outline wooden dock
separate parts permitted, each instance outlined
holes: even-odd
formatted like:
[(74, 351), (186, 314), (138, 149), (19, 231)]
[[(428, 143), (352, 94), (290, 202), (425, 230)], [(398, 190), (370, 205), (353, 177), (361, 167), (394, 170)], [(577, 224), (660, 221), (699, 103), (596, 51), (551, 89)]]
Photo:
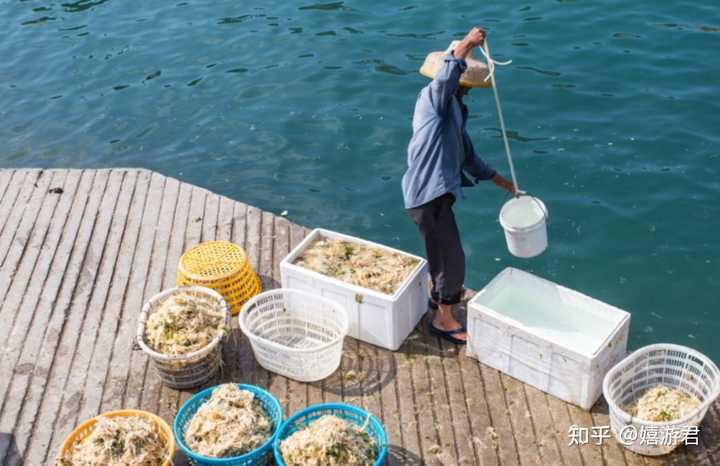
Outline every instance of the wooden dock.
[[(0, 170), (0, 463), (7, 465), (51, 465), (61, 441), (78, 423), (101, 412), (124, 407), (150, 410), (171, 422), (178, 408), (194, 392), (173, 390), (163, 386), (143, 353), (134, 348), (136, 320), (143, 303), (158, 291), (174, 285), (177, 261), (184, 250), (200, 241), (225, 238), (245, 247), (266, 288), (279, 286), (279, 262), (309, 231), (286, 219), (159, 174), (139, 169), (85, 170)], [(644, 458), (626, 451), (611, 439), (600, 445), (569, 445), (568, 431), (571, 425), (588, 427), (608, 425), (607, 406), (601, 401), (588, 413), (467, 358), (461, 349), (430, 336), (420, 327), (395, 354), (348, 338), (341, 370), (322, 383), (302, 384), (264, 371), (255, 363), (250, 347), (233, 322), (236, 341), (226, 344), (224, 372), (213, 382), (242, 381), (266, 387), (280, 399), (288, 413), (317, 402), (340, 400), (362, 406), (383, 420), (391, 440), (389, 465), (491, 465), (512, 466), (719, 465), (720, 461), (720, 408), (716, 402), (702, 425), (699, 446), (682, 447), (665, 458)]]

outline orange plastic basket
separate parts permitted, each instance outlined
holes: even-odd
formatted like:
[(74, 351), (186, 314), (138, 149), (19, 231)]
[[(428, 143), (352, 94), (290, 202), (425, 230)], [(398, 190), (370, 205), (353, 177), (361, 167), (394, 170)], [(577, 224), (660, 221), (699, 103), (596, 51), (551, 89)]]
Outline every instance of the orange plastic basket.
[[(152, 423), (157, 428), (157, 432), (164, 441), (167, 449), (167, 454), (162, 466), (171, 466), (176, 449), (176, 445), (171, 427), (165, 421), (153, 414), (145, 411), (127, 409), (129, 410), (117, 410), (104, 413), (100, 416), (109, 417), (129, 417), (134, 416), (143, 418)], [(70, 450), (74, 444), (83, 440), (92, 433), (94, 425), (97, 421), (98, 416), (90, 419), (84, 422), (78, 426), (70, 433), (61, 446), (58, 457), (60, 457)]]
[(243, 304), (248, 300), (262, 291), (260, 279), (253, 269), (246, 254), (241, 247), (227, 241), (210, 241), (198, 244), (183, 254), (179, 262), (176, 281), (178, 286), (198, 285), (213, 289), (221, 294), (228, 304), (233, 315), (238, 314)]

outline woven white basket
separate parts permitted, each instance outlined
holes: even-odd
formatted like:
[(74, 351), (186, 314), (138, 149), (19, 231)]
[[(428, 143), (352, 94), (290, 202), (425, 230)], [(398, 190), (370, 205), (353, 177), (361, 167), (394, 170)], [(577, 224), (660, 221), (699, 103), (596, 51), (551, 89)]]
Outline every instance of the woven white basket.
[(256, 358), (260, 365), (268, 370), (299, 381), (306, 382), (321, 380), (331, 375), (340, 365), (344, 338), (348, 331), (348, 317), (346, 311), (338, 303), (308, 292), (292, 289), (277, 289), (262, 293), (252, 298), (242, 308), (239, 315), (239, 324), (242, 331), (249, 339)]
[(184, 389), (195, 387), (201, 385), (217, 373), (222, 363), (222, 341), (228, 334), (224, 331), (219, 332), (208, 345), (196, 351), (182, 355), (168, 355), (157, 352), (150, 347), (145, 340), (145, 324), (150, 314), (158, 309), (161, 303), (177, 293), (191, 293), (198, 299), (221, 305), (224, 314), (227, 328), (231, 326), (231, 315), (227, 304), (219, 293), (211, 289), (199, 286), (190, 287), (177, 287), (165, 290), (154, 296), (145, 304), (139, 318), (136, 340), (139, 346), (150, 357), (158, 371), (160, 377), (164, 383), (173, 388)]
[[(644, 455), (655, 456), (667, 454), (684, 442), (689, 433), (688, 428), (699, 426), (708, 409), (720, 392), (720, 370), (708, 357), (688, 347), (672, 344), (654, 344), (635, 351), (614, 367), (606, 375), (603, 382), (603, 393), (609, 405), (609, 415), (612, 432), (619, 442), (631, 451)], [(645, 391), (660, 384), (697, 396), (701, 403), (697, 410), (683, 418), (668, 422), (655, 422), (642, 420), (632, 417), (625, 409), (642, 396)]]

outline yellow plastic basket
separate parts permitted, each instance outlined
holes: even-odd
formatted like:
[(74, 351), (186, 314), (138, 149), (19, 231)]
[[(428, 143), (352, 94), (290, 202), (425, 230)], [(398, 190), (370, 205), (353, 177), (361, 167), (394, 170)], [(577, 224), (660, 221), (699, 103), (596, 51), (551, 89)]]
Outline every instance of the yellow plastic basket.
[(243, 304), (248, 300), (262, 291), (260, 279), (253, 269), (247, 256), (241, 247), (227, 241), (210, 241), (198, 244), (183, 254), (179, 262), (176, 282), (178, 286), (198, 285), (213, 289), (221, 294), (228, 304), (233, 315), (238, 314)]
[[(127, 409), (129, 410), (120, 410), (110, 411), (102, 414), (102, 416), (109, 417), (129, 417), (134, 416), (143, 418), (152, 423), (157, 429), (158, 433), (165, 443), (167, 451), (167, 454), (162, 466), (171, 466), (174, 454), (176, 450), (176, 446), (171, 427), (165, 421), (153, 414), (145, 411)], [(78, 426), (70, 433), (61, 446), (58, 457), (60, 457), (70, 450), (74, 444), (83, 440), (92, 433), (93, 429), (98, 417), (94, 417), (84, 422)]]

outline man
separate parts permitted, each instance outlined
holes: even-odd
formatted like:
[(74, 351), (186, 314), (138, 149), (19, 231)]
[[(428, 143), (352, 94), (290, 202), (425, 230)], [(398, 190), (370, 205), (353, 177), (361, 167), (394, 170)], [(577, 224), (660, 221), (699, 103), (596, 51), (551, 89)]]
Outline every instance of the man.
[(472, 49), (483, 45), (486, 31), (476, 27), (471, 30), (462, 41), (454, 42), (444, 55), (430, 54), (420, 72), (434, 80), (418, 94), (413, 119), (413, 135), (408, 146), (408, 168), (402, 180), (402, 185), (405, 208), (418, 227), (425, 244), (432, 284), (430, 305), (438, 310), (429, 323), (430, 332), (457, 344), (465, 344), (467, 337), (466, 330), (453, 315), (453, 305), (459, 303), (462, 296), (465, 271), (465, 258), (458, 229), (452, 209), (455, 200), (463, 197), (462, 186), (474, 186), (464, 172), (473, 177), (475, 181), (491, 180), (499, 187), (514, 193), (513, 184), (501, 176), (479, 158), (465, 129), (468, 111), (462, 100), (471, 87), (487, 87), (481, 77), (487, 74), (487, 67), (474, 59), (470, 70), (466, 61)]

